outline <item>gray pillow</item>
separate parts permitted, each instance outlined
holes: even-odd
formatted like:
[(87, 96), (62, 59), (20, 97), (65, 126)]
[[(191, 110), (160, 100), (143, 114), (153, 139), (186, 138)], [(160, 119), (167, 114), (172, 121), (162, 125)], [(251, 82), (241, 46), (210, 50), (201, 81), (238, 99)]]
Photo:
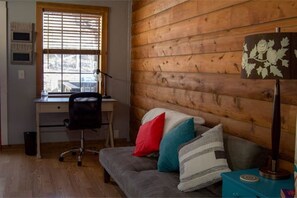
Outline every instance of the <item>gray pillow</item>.
[(267, 156), (269, 155), (269, 150), (262, 147), (253, 142), (232, 135), (226, 134), (224, 134), (224, 143), (225, 151), (230, 169), (234, 170), (238, 170), (254, 168), (258, 168), (264, 166), (267, 160)]

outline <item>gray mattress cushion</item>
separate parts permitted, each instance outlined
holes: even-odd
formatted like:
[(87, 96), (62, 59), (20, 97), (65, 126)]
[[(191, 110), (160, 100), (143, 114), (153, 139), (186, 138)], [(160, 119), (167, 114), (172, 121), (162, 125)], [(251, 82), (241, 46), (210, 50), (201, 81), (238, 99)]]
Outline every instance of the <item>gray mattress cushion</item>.
[[(115, 148), (107, 148), (100, 150), (99, 159), (100, 163), (111, 176), (119, 186), (125, 194), (129, 197), (215, 197), (221, 194), (221, 192), (214, 192), (212, 187), (209, 189), (207, 188), (192, 192), (188, 193), (184, 193), (178, 190), (177, 186), (179, 182), (179, 173), (163, 173), (157, 171), (157, 161), (155, 158), (145, 157), (136, 157), (131, 155), (135, 147), (117, 147)], [(218, 187), (219, 191), (222, 190)]]
[(131, 147), (123, 147), (107, 148), (100, 150), (99, 157), (99, 161), (104, 164), (105, 164), (113, 169), (117, 169), (115, 170), (121, 172), (128, 170), (136, 171), (137, 172), (145, 170), (150, 170), (157, 169), (157, 159), (156, 159), (149, 157), (136, 157), (132, 155), (133, 152), (135, 147), (133, 146), (129, 146)]
[(123, 172), (128, 171), (134, 171), (139, 172), (145, 170), (150, 170), (157, 169), (157, 160), (152, 160), (151, 158), (145, 157), (138, 157), (132, 156), (132, 153), (134, 149), (134, 147), (117, 147), (115, 148), (109, 148), (101, 149), (99, 155), (99, 160), (101, 164), (118, 184), (122, 189), (122, 183), (126, 183), (125, 178), (124, 178), (120, 176)]

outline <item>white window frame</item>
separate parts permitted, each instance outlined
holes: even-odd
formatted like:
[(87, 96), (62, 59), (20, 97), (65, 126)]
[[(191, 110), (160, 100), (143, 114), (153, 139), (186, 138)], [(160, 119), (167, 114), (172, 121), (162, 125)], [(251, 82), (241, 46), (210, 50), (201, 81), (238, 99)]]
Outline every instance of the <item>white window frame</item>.
[[(36, 38), (36, 97), (40, 97), (43, 86), (43, 46), (42, 31), (43, 27), (42, 22), (43, 18), (43, 11), (46, 10), (62, 12), (86, 13), (91, 14), (97, 14), (102, 16), (102, 44), (101, 57), (99, 61), (100, 63), (100, 70), (106, 73), (107, 69), (107, 60), (108, 52), (107, 45), (108, 37), (107, 39), (108, 31), (108, 20), (109, 8), (105, 7), (96, 6), (78, 5), (70, 4), (56, 3), (36, 2), (36, 29), (37, 33)], [(100, 80), (98, 86), (98, 92), (103, 94), (104, 89), (104, 83)]]

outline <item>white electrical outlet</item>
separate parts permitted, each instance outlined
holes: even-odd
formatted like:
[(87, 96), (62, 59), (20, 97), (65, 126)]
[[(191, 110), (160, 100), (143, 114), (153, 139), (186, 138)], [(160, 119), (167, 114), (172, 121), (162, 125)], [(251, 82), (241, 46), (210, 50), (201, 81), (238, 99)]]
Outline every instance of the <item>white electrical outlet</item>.
[(25, 74), (24, 70), (18, 70), (18, 79), (25, 79)]

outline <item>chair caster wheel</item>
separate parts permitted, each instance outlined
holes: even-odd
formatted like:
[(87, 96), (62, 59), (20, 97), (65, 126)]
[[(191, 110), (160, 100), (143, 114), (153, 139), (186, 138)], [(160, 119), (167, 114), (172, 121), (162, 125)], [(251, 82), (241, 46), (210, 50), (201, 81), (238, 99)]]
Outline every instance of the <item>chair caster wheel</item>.
[(59, 160), (61, 162), (65, 161), (64, 160), (64, 157), (61, 157), (60, 155)]
[(78, 166), (82, 166), (82, 162), (80, 161), (78, 161), (77, 164)]

